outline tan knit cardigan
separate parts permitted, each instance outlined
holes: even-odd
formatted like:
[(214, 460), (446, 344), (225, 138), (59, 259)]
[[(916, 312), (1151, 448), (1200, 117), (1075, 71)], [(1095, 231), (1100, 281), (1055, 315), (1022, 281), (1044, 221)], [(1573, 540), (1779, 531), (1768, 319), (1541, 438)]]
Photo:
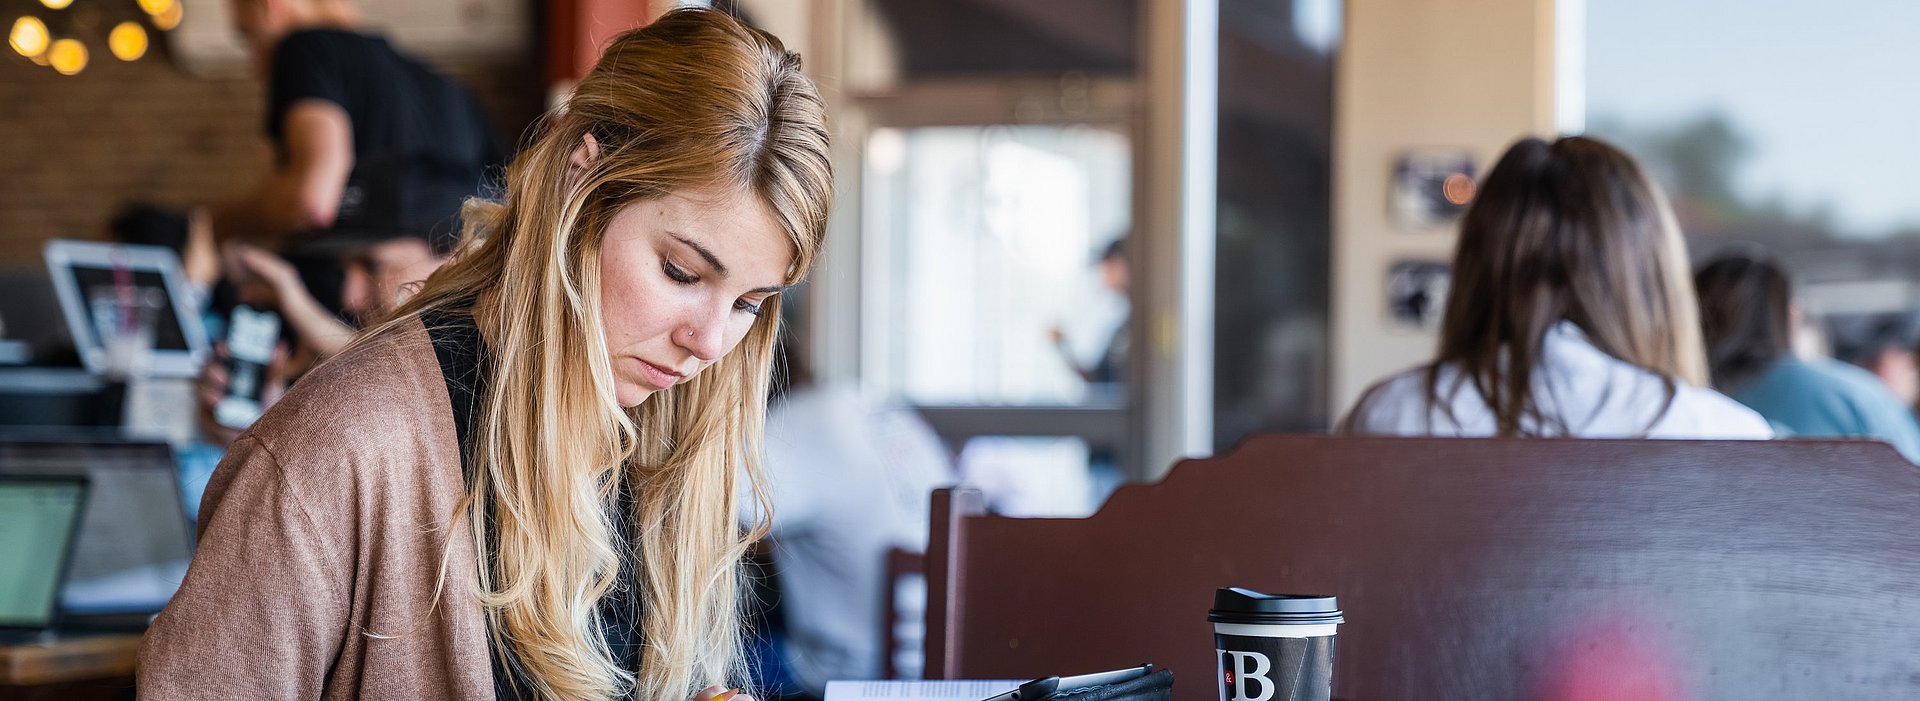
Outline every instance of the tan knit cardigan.
[[(313, 370), (232, 446), (210, 481), (200, 510), (198, 547), (181, 589), (147, 633), (138, 661), (138, 696), (143, 699), (490, 699), (494, 695), (483, 611), (471, 591), (476, 574), (470, 529), (455, 513), (465, 485), (446, 385), (425, 328), (418, 324), (348, 351)], [(433, 598), (443, 557), (448, 552), (447, 583), (438, 602)]]

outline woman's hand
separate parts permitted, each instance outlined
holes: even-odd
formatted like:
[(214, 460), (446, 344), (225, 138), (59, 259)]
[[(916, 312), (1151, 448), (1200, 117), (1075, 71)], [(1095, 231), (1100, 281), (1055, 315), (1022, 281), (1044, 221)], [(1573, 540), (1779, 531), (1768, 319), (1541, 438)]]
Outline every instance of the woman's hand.
[[(194, 384), (197, 408), (196, 418), (203, 435), (209, 442), (224, 446), (230, 445), (243, 429), (226, 426), (215, 420), (215, 409), (226, 396), (230, 383), (227, 346), (223, 342), (215, 345), (214, 351)], [(279, 400), (287, 388), (290, 362), (286, 346), (277, 344), (270, 362), (265, 371), (259, 405), (263, 411)]]
[(223, 249), (227, 274), (241, 292), (242, 301), (251, 302), (266, 301), (272, 306), (278, 306), (295, 296), (307, 294), (297, 269), (286, 260), (253, 245), (234, 242)]

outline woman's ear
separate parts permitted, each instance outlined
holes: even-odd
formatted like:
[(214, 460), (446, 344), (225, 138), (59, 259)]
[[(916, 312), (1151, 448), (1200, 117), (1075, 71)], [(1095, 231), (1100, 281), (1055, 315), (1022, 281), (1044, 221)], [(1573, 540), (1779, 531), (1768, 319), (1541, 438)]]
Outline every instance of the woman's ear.
[(573, 150), (569, 158), (566, 186), (570, 190), (575, 187), (599, 156), (597, 141), (591, 133), (584, 133), (580, 144)]

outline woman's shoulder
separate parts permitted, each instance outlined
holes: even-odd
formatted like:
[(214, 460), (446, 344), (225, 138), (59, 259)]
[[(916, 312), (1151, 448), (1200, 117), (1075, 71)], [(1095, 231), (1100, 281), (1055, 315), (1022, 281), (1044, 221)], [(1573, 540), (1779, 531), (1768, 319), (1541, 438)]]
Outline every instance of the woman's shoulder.
[[(1433, 433), (1434, 402), (1429, 391), (1429, 377), (1434, 371), (1432, 366), (1418, 366), (1386, 377), (1376, 382), (1360, 395), (1340, 425), (1340, 432), (1356, 434), (1429, 435)], [(1453, 384), (1454, 375), (1444, 366), (1439, 369), (1437, 380), (1442, 390)]]
[(1774, 438), (1775, 432), (1767, 419), (1751, 408), (1713, 389), (1676, 382), (1672, 402), (1659, 424), (1648, 437), (1663, 438), (1740, 439), (1763, 440)]
[(1775, 389), (1776, 401), (1797, 401), (1803, 406), (1818, 406), (1831, 414), (1836, 422), (1844, 422), (1852, 433), (1869, 434), (1875, 432), (1868, 427), (1884, 422), (1903, 423), (1910, 420), (1913, 411), (1877, 376), (1865, 369), (1842, 361), (1822, 358), (1791, 361), (1795, 374), (1792, 380)]
[(1845, 362), (1827, 358), (1808, 360), (1793, 360), (1792, 365), (1808, 376), (1820, 378), (1833, 392), (1842, 393), (1858, 401), (1876, 400), (1883, 397), (1898, 400), (1889, 387), (1877, 376), (1867, 369)]

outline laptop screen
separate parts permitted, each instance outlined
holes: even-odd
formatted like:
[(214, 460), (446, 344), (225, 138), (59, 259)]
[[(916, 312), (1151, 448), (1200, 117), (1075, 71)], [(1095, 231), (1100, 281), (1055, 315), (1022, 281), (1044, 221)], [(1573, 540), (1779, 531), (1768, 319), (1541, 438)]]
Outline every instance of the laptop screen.
[[(174, 307), (177, 303), (169, 294), (162, 273), (157, 271), (137, 270), (128, 273), (126, 283), (132, 287), (132, 293), (150, 298), (155, 308), (153, 348), (162, 351), (189, 351), (189, 347)], [(113, 268), (73, 265), (72, 272), (84, 304), (89, 311), (96, 310), (101, 295), (114, 294), (116, 282), (121, 279)], [(87, 342), (104, 345), (98, 325), (107, 320), (95, 318), (94, 336)]]
[(192, 552), (192, 530), (182, 506), (177, 467), (167, 444), (130, 441), (63, 441), (0, 437), (0, 474), (83, 476), (91, 483), (72, 564), (62, 592), (62, 610), (69, 622), (84, 616), (157, 612), (167, 603), (183, 577)]
[(51, 624), (56, 608), (61, 580), (82, 505), (85, 483), (78, 479), (40, 478), (0, 478), (0, 627), (44, 627)]

